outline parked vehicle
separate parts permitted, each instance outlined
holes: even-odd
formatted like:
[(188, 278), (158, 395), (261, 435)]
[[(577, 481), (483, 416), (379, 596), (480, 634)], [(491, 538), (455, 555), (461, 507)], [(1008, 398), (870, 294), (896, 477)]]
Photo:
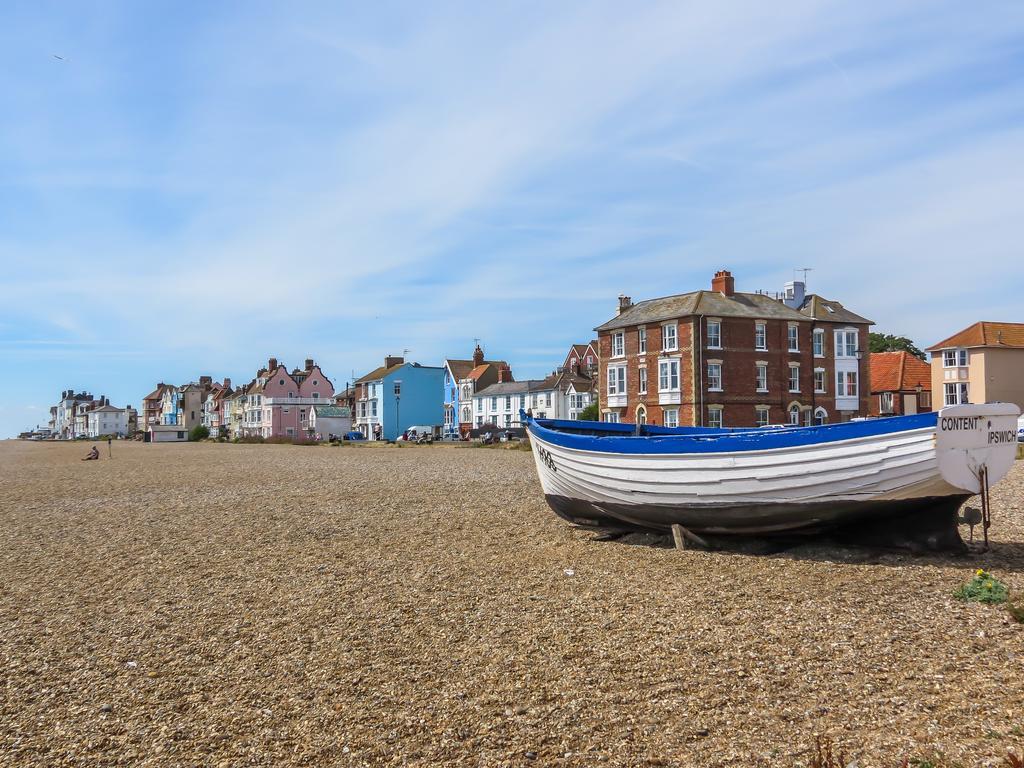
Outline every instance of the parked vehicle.
[(345, 434), (343, 437), (344, 440), (356, 441), (365, 440), (366, 438), (362, 432), (357, 430), (353, 430)]
[(421, 444), (428, 444), (433, 442), (435, 427), (420, 425), (409, 427), (404, 434), (404, 439), (411, 442), (415, 442)]
[(1018, 420), (1018, 442), (1024, 442), (1024, 416), (1021, 416)]

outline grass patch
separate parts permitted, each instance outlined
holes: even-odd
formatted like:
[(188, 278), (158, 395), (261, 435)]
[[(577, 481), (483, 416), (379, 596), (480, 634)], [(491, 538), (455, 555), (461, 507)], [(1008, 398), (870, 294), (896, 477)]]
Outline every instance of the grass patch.
[(1009, 591), (1005, 584), (983, 569), (979, 569), (971, 580), (954, 591), (954, 596), (961, 600), (978, 602), (988, 604), (999, 604), (1007, 602)]

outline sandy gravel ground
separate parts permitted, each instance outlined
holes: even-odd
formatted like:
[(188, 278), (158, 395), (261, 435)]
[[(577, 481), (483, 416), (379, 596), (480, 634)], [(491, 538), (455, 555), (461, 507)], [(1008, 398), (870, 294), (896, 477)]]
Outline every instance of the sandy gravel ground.
[(674, 551), (660, 541), (600, 542), (553, 517), (543, 502), (529, 453), (487, 449), (116, 444), (112, 461), (82, 463), (84, 445), (4, 443), (0, 453), (0, 765), (262, 765), (579, 765), (805, 765), (815, 734), (826, 734), (868, 768), (936, 750), (969, 766), (992, 765), (1011, 746), (1024, 754), (1024, 629), (999, 608), (957, 602), (950, 593), (980, 565), (1024, 591), (1024, 461), (995, 492), (995, 551), (983, 557), (928, 558), (809, 547), (772, 557)]

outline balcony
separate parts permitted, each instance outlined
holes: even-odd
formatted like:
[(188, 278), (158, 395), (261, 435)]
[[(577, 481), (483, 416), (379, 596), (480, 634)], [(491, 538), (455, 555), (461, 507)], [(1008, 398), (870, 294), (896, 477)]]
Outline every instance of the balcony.
[(659, 392), (659, 405), (677, 405), (681, 403), (681, 393), (678, 391), (665, 391), (663, 392)]

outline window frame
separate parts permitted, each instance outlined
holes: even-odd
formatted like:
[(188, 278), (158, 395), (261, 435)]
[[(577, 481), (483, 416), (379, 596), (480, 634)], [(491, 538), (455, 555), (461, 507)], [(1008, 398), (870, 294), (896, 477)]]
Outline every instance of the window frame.
[(825, 355), (825, 329), (821, 328), (814, 328), (812, 334), (812, 353), (814, 357), (823, 358)]
[[(678, 343), (678, 322), (662, 323), (662, 352), (678, 351)], [(668, 331), (670, 328), (672, 332), (672, 345), (668, 347), (669, 339)]]
[(641, 327), (637, 329), (638, 343), (638, 354), (644, 354), (647, 350), (647, 333), (645, 327)]
[(754, 348), (758, 351), (767, 351), (768, 347), (767, 342), (767, 323), (762, 321), (755, 321), (755, 339)]
[[(720, 392), (724, 391), (723, 366), (721, 362), (716, 362), (708, 361), (706, 373), (707, 379), (707, 391), (712, 392)], [(717, 386), (713, 386), (711, 383), (717, 379)], [(713, 372), (713, 368), (718, 370)]]
[[(665, 408), (663, 411), (663, 419), (665, 427), (675, 428), (679, 426), (679, 408)], [(670, 414), (673, 418), (673, 423), (669, 424), (670, 418)]]
[(787, 327), (787, 352), (799, 352), (799, 325), (795, 323), (790, 323)]
[(765, 393), (769, 391), (768, 384), (768, 364), (765, 362), (759, 362), (755, 364), (755, 390), (759, 393)]
[(626, 364), (619, 364), (617, 365), (610, 365), (607, 367), (606, 380), (606, 391), (609, 396), (615, 396), (627, 394), (626, 377)]
[(617, 331), (612, 333), (611, 338), (611, 358), (619, 358), (625, 356), (625, 331)]
[[(659, 392), (680, 392), (680, 362), (678, 359), (670, 358), (668, 359), (659, 360), (659, 373), (658, 380)], [(675, 386), (672, 386), (673, 374), (675, 381)], [(668, 373), (664, 373), (667, 369)]]
[(790, 363), (789, 366), (788, 391), (791, 393), (800, 393), (800, 363)]
[[(722, 324), (721, 320), (707, 320), (705, 325), (706, 349), (722, 349)], [(711, 332), (714, 328), (714, 333)]]
[[(707, 411), (707, 426), (711, 428), (724, 428), (724, 416), (722, 407), (708, 406)], [(713, 413), (715, 416), (713, 419)]]

